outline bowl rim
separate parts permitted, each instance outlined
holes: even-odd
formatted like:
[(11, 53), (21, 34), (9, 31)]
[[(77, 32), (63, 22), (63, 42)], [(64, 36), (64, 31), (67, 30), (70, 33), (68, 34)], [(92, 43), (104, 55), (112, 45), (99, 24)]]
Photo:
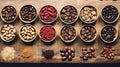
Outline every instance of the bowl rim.
[(3, 24), (2, 28), (0, 30), (0, 35), (1, 39), (5, 42), (11, 42), (15, 39), (17, 35), (17, 31), (14, 25), (10, 24), (4, 24), (6, 25), (12, 25), (14, 27), (15, 31), (15, 37), (8, 41), (4, 39), (2, 33), (1, 34), (2, 29), (4, 26)]
[[(26, 24), (24, 25), (20, 28), (19, 35), (20, 39), (25, 42), (31, 42), (35, 40), (37, 36), (37, 34), (36, 30), (34, 26), (30, 24)], [(30, 27), (34, 28), (35, 32), (36, 33), (34, 38), (31, 40), (25, 40), (21, 35), (21, 29), (26, 26), (32, 26)]]
[[(0, 16), (3, 22), (6, 23), (12, 23), (17, 19), (18, 15), (18, 13), (16, 9), (13, 5), (8, 5), (4, 6), (1, 10), (1, 16)], [(16, 16), (13, 20), (9, 21), (7, 21), (3, 18), (2, 13), (3, 8), (8, 7), (9, 6), (13, 7), (16, 11)]]
[(86, 24), (90, 24), (94, 23), (98, 20), (99, 16), (99, 14), (96, 7), (95, 7), (91, 5), (87, 5), (83, 6), (80, 10), (80, 13), (82, 9), (86, 7), (91, 7), (95, 9), (97, 14), (97, 16), (96, 20), (95, 20), (91, 22), (87, 22), (82, 20), (81, 18), (81, 14), (79, 14), (79, 17), (82, 22)]
[[(118, 36), (118, 31), (114, 26), (110, 25), (106, 25), (101, 29), (100, 34), (100, 38), (101, 38), (103, 42), (108, 43), (112, 43), (117, 40)], [(107, 41), (103, 39), (101, 33), (104, 28), (106, 27), (109, 26), (115, 29), (116, 30), (116, 34), (114, 40), (110, 41)]]
[[(46, 25), (42, 26), (39, 30), (39, 35), (40, 39), (44, 42), (51, 42), (55, 40), (57, 34), (56, 33), (57, 33), (55, 29), (52, 25)], [(41, 29), (45, 27), (47, 27), (48, 26), (52, 27), (55, 31), (55, 35), (52, 39), (53, 40), (49, 40), (47, 41), (48, 40), (43, 40), (40, 34)]]
[[(88, 43), (95, 41), (95, 39), (96, 39), (98, 35), (97, 36), (97, 31), (95, 27), (93, 25), (89, 25), (85, 24), (87, 25), (83, 25), (79, 32), (80, 39), (85, 42)], [(90, 40), (87, 41), (83, 39), (81, 35), (81, 29), (82, 31), (83, 27), (87, 27), (85, 26), (89, 26), (95, 29), (96, 33), (94, 38)]]
[[(59, 17), (61, 21), (65, 24), (69, 24), (67, 25), (74, 24), (78, 19), (78, 10), (76, 9), (77, 8), (72, 5), (64, 5), (66, 6), (62, 7), (61, 11), (60, 9)], [(61, 17), (61, 12), (64, 7), (66, 7), (67, 6), (71, 6), (75, 8), (77, 12), (77, 16), (75, 20), (73, 22), (69, 23), (64, 21)]]
[(19, 16), (20, 20), (24, 23), (29, 23), (27, 24), (32, 23), (37, 19), (38, 15), (37, 17), (37, 12), (36, 8), (32, 5), (25, 5), (21, 7), (20, 10), (21, 12), (21, 9), (27, 6), (31, 6), (35, 9), (36, 13), (36, 17), (30, 21), (26, 21), (22, 19), (21, 14), (19, 11)]
[[(39, 11), (39, 15), (38, 16), (40, 21), (45, 24), (51, 24), (55, 22), (58, 18), (58, 12), (56, 8), (52, 5), (44, 5)], [(41, 9), (42, 9), (47, 6), (49, 6), (53, 7), (56, 11), (57, 12), (56, 17), (53, 21), (49, 22), (45, 22), (45, 21), (41, 19), (40, 14)]]
[[(102, 20), (106, 23), (112, 24), (116, 22), (119, 18), (119, 12), (116, 6), (111, 5), (107, 5), (103, 7), (101, 11), (101, 15), (100, 15)], [(114, 21), (110, 22), (107, 21), (103, 18), (102, 13), (103, 9), (108, 6), (112, 6), (116, 8), (118, 12), (118, 16), (117, 17)]]
[[(74, 26), (70, 25), (65, 25), (61, 28), (60, 33), (60, 37), (62, 41), (68, 43), (72, 42), (76, 39), (77, 35), (76, 28), (75, 30)], [(66, 41), (66, 39), (65, 41), (61, 35), (61, 33), (62, 29), (66, 26), (70, 26), (73, 27), (76, 33), (75, 34), (75, 35), (74, 39)]]

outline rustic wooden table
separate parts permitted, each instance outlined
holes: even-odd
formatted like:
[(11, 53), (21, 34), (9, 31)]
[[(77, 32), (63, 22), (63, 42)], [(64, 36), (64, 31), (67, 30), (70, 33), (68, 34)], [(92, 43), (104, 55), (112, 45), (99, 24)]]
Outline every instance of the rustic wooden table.
[[(75, 56), (72, 61), (61, 61), (60, 53), (59, 51), (62, 47), (66, 46), (66, 44), (62, 42), (59, 36), (60, 34), (60, 29), (61, 29), (63, 25), (60, 20), (59, 17), (58, 19), (53, 26), (54, 26), (57, 32), (57, 36), (55, 42), (50, 45), (49, 46), (44, 43), (40, 40), (39, 36), (38, 35), (34, 43), (33, 42), (30, 46), (34, 47), (35, 53), (34, 61), (31, 63), (119, 63), (120, 61), (120, 37), (118, 37), (118, 38), (114, 46), (112, 46), (116, 49), (115, 53), (117, 53), (117, 56), (115, 56), (114, 60), (110, 60), (100, 57), (100, 51), (103, 46), (105, 46), (105, 45), (101, 40), (99, 36), (100, 32), (100, 31), (104, 25), (105, 25), (103, 21), (99, 18), (95, 25), (94, 25), (97, 30), (98, 37), (97, 37), (96, 41), (89, 46), (86, 46), (85, 43), (82, 42), (79, 36), (79, 31), (82, 26), (82, 25), (79, 19), (78, 20), (74, 26), (77, 32), (77, 37), (74, 43), (70, 43), (73, 44), (67, 47), (74, 47), (76, 51)], [(57, 9), (58, 13), (60, 12), (61, 8), (68, 4), (72, 5), (77, 8), (79, 14), (81, 8), (86, 5), (91, 5), (97, 8), (99, 14), (100, 16), (101, 10), (102, 8), (107, 5), (111, 4), (117, 7), (120, 14), (120, 1), (106, 1), (92, 0), (88, 1), (84, 0), (0, 0), (0, 11), (4, 6), (9, 5), (13, 5), (16, 9), (19, 14), (19, 12), (20, 8), (25, 5), (30, 4), (34, 6), (37, 10), (38, 15), (41, 7), (42, 8), (45, 5), (52, 5)], [(14, 47), (16, 51), (15, 58), (11, 63), (22, 63), (26, 62), (21, 59), (19, 59), (18, 55), (23, 47), (28, 47), (28, 45), (27, 45), (20, 40), (20, 38), (18, 38), (15, 42), (6, 44), (7, 43), (3, 43), (0, 39), (0, 52), (6, 46), (10, 46)], [(96, 53), (97, 57), (92, 59), (89, 59), (88, 61), (84, 61), (78, 57), (81, 52), (81, 48), (83, 48), (84, 47), (94, 47), (96, 49)], [(41, 54), (41, 50), (44, 49), (51, 49), (55, 51), (55, 55), (52, 59), (48, 60), (46, 60)], [(17, 29), (17, 33), (19, 33), (20, 28), (24, 25), (23, 24), (19, 19), (17, 19), (14, 24), (15, 28)], [(33, 24), (37, 31), (37, 34), (39, 34), (39, 29), (43, 26), (45, 26), (37, 19), (34, 24)], [(119, 19), (115, 26), (119, 32), (120, 23)], [(0, 19), (0, 29), (4, 24)], [(0, 62), (7, 62), (2, 59), (1, 55), (0, 54)], [(120, 35), (120, 32), (119, 33)]]

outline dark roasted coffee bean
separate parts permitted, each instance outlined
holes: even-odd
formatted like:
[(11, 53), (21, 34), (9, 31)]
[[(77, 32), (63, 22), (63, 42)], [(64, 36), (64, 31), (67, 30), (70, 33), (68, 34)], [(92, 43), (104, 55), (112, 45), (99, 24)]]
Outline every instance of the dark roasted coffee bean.
[(117, 8), (111, 5), (107, 5), (109, 6), (105, 6), (102, 11), (102, 16), (104, 20), (110, 23), (114, 23), (112, 22), (116, 20), (118, 16), (118, 12)]
[(27, 21), (31, 21), (35, 19), (37, 15), (37, 12), (35, 8), (31, 5), (26, 5), (22, 7), (20, 11), (20, 15), (22, 20)]

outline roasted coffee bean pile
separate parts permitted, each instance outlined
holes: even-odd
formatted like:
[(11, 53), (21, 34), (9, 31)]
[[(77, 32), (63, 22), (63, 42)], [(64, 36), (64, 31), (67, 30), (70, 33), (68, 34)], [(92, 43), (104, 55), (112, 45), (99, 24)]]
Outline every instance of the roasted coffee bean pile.
[(96, 30), (93, 26), (87, 25), (83, 27), (80, 32), (81, 38), (85, 41), (89, 41), (95, 38), (96, 34)]
[(117, 33), (115, 32), (117, 32), (115, 28), (112, 26), (106, 26), (102, 29), (101, 34), (101, 36), (104, 40), (109, 42), (114, 40), (116, 36)]
[(47, 50), (43, 51), (43, 56), (47, 59), (51, 59), (54, 55), (54, 51), (52, 50)]
[(110, 23), (114, 23), (112, 22), (115, 21), (118, 16), (118, 12), (117, 8), (111, 5), (107, 5), (109, 6), (104, 7), (102, 11), (102, 16), (104, 20)]
[(35, 19), (37, 15), (37, 12), (35, 8), (31, 5), (26, 5), (22, 7), (20, 11), (20, 15), (22, 20), (25, 21), (31, 21)]
[(75, 49), (73, 48), (65, 47), (61, 49), (60, 52), (61, 53), (60, 56), (62, 57), (62, 61), (64, 61), (68, 59), (69, 61), (73, 61), (72, 60), (75, 56)]
[(16, 31), (14, 26), (10, 24), (5, 24), (1, 29), (1, 37), (4, 41), (8, 42), (13, 40), (14, 39), (16, 35)]
[(7, 5), (9, 6), (6, 6), (2, 9), (1, 14), (2, 12), (2, 17), (6, 22), (10, 21), (14, 21), (15, 20), (17, 16), (17, 12), (15, 8), (13, 6)]
[(76, 36), (76, 29), (75, 31), (74, 27), (67, 25), (69, 26), (65, 26), (62, 28), (60, 33), (63, 40), (65, 41), (69, 41), (73, 40)]
[(96, 8), (95, 8), (92, 6), (86, 6), (82, 8), (80, 12), (80, 18), (83, 22), (88, 23), (90, 23), (96, 21), (97, 17), (97, 12)]
[(26, 25), (22, 27), (20, 31), (20, 34), (23, 40), (28, 41), (33, 41), (31, 40), (35, 39), (36, 35), (36, 31), (34, 27), (31, 25)]
[(101, 53), (101, 57), (103, 57), (110, 60), (113, 60), (116, 54), (114, 53), (115, 49), (110, 46), (105, 46), (107, 47), (103, 47), (100, 53)]
[(63, 21), (67, 24), (71, 24), (71, 23), (75, 22), (78, 16), (77, 15), (77, 9), (74, 7), (69, 5), (64, 7), (63, 7), (60, 13), (60, 16)]
[(48, 23), (51, 22), (55, 21), (57, 16), (57, 11), (53, 6), (47, 5), (48, 6), (44, 6), (40, 11), (40, 17), (43, 21)]
[(90, 58), (95, 58), (96, 57), (95, 54), (95, 49), (91, 47), (92, 48), (86, 49), (88, 48), (82, 48), (82, 55), (81, 53), (80, 58), (84, 60), (85, 61), (86, 61)]

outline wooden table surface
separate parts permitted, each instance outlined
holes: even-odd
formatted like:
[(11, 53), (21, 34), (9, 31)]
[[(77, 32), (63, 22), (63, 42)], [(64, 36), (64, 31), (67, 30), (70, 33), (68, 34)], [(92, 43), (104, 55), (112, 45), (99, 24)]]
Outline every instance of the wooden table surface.
[[(105, 24), (104, 23), (99, 17), (98, 20), (95, 25), (94, 25), (97, 30), (98, 37), (97, 37), (96, 41), (89, 46), (86, 46), (86, 44), (82, 42), (79, 36), (79, 32), (82, 25), (79, 19), (78, 20), (74, 26), (77, 32), (77, 37), (74, 43), (71, 43), (71, 45), (67, 47), (74, 47), (76, 51), (75, 56), (72, 61), (61, 61), (61, 58), (59, 50), (65, 46), (67, 46), (66, 44), (62, 42), (59, 36), (60, 34), (60, 29), (61, 29), (63, 25), (59, 18), (58, 19), (53, 26), (54, 26), (55, 30), (56, 28), (57, 36), (55, 42), (50, 45), (48, 45), (40, 40), (39, 36), (37, 35), (37, 37), (34, 43), (31, 44), (33, 45), (27, 45), (20, 40), (19, 35), (18, 38), (18, 39), (12, 43), (3, 43), (0, 39), (0, 53), (2, 49), (7, 46), (11, 46), (15, 48), (16, 52), (17, 51), (15, 55), (15, 59), (9, 63), (22, 63), (26, 62), (21, 59), (19, 59), (18, 55), (23, 47), (27, 47), (30, 46), (34, 47), (35, 53), (34, 61), (30, 63), (119, 63), (120, 61), (120, 37), (118, 37), (118, 38), (114, 46), (112, 46), (116, 49), (115, 53), (117, 53), (117, 56), (115, 56), (114, 60), (109, 60), (102, 57), (100, 57), (100, 51), (103, 46), (105, 46), (105, 45), (101, 40), (99, 36), (100, 32), (100, 31)], [(68, 4), (72, 5), (77, 8), (79, 14), (81, 8), (86, 5), (90, 5), (95, 6), (100, 16), (101, 10), (104, 6), (105, 6), (110, 4), (116, 6), (118, 9), (120, 14), (120, 1), (106, 1), (92, 0), (88, 1), (84, 0), (0, 0), (0, 11), (4, 6), (9, 5), (13, 5), (16, 9), (19, 14), (19, 12), (20, 8), (25, 5), (31, 4), (32, 5), (37, 9), (37, 13), (39, 14), (40, 8), (41, 8), (46, 5), (52, 5), (57, 9), (58, 13), (60, 12), (61, 8)], [(90, 59), (88, 61), (84, 61), (78, 57), (81, 52), (81, 48), (83, 48), (84, 47), (94, 47), (96, 50), (96, 52), (95, 52), (97, 56), (96, 58)], [(46, 60), (41, 54), (41, 50), (43, 49), (51, 49), (55, 51), (55, 55), (52, 59)], [(39, 29), (43, 26), (44, 26), (39, 19), (37, 19), (34, 24), (33, 24), (37, 32), (37, 34), (39, 34)], [(19, 31), (23, 24), (18, 18), (15, 22), (14, 25), (17, 30), (18, 35), (19, 34)], [(120, 31), (120, 23), (119, 19), (115, 26), (118, 31), (119, 35), (120, 34), (119, 29)], [(4, 24), (0, 19), (0, 29)], [(1, 55), (0, 54), (0, 62), (7, 62), (2, 59)]]

